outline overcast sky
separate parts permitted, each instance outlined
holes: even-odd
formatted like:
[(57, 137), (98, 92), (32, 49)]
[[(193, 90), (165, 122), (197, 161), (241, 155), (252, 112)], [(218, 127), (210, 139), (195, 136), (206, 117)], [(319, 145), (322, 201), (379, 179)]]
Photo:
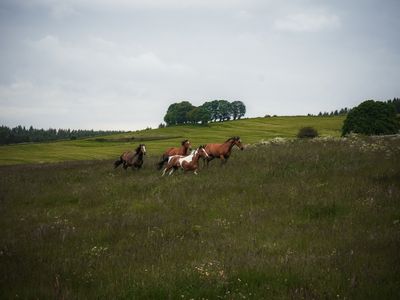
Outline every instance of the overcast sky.
[(367, 99), (385, 100), (400, 96), (400, 0), (337, 0), (333, 1), (301, 0), (183, 0), (0, 0), (0, 125), (15, 126), (19, 124), (39, 128), (111, 129), (134, 130), (149, 126), (158, 127), (170, 103), (187, 100), (196, 106), (213, 99), (240, 100), (246, 104), (248, 117), (262, 116), (266, 114), (295, 115), (327, 111), (354, 106)]

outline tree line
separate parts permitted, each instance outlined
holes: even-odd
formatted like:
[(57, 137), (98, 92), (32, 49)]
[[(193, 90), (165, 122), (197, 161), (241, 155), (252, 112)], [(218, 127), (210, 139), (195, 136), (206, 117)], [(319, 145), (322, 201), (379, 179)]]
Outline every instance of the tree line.
[(72, 140), (81, 138), (120, 133), (125, 131), (106, 131), (82, 130), (60, 129), (36, 129), (31, 126), (28, 129), (19, 125), (13, 128), (10, 128), (6, 126), (0, 126), (0, 144), (2, 145), (15, 143), (32, 142), (42, 142), (60, 140), (68, 139)]
[[(339, 109), (341, 110), (337, 110), (329, 112), (319, 112), (317, 116), (339, 116), (346, 115), (352, 110), (346, 107), (344, 108)], [(400, 98), (393, 98), (392, 100), (388, 100), (383, 102), (394, 106), (395, 110), (396, 110), (397, 114), (400, 114)], [(316, 115), (310, 114), (307, 115), (310, 116), (314, 116)]]
[[(245, 115), (246, 111), (246, 107), (242, 101), (236, 101), (230, 102), (226, 100), (214, 100), (212, 101), (208, 101), (197, 107), (193, 105), (188, 101), (183, 101), (178, 103), (174, 103), (169, 106), (166, 115), (164, 116), (164, 120), (167, 126), (183, 124), (205, 124), (209, 122), (215, 122), (219, 121), (221, 122), (233, 119), (234, 120), (239, 119)], [(159, 127), (163, 127), (161, 123)]]

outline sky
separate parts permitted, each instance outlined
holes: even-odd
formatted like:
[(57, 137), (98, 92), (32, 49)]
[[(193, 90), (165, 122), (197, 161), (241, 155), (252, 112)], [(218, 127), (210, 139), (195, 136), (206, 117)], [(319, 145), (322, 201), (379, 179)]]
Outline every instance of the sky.
[(367, 99), (384, 100), (400, 97), (400, 0), (394, 0), (196, 0), (0, 0), (0, 124), (12, 127), (19, 125), (41, 128), (101, 129), (106, 130), (134, 130), (157, 126), (161, 123), (169, 105), (175, 102), (189, 101), (196, 106), (215, 99), (240, 100), (247, 106), (246, 117), (261, 117), (265, 115), (300, 115), (353, 107)]

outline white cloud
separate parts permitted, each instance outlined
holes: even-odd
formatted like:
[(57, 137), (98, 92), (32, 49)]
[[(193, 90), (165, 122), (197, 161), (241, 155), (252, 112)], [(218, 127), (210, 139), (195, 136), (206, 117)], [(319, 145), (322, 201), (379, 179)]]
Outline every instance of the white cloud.
[(101, 76), (108, 73), (111, 78), (122, 80), (138, 79), (144, 77), (148, 80), (157, 79), (168, 74), (169, 77), (182, 76), (186, 76), (191, 72), (190, 68), (178, 62), (167, 62), (151, 51), (144, 51), (140, 52), (134, 47), (130, 48), (125, 45), (126, 50), (121, 46), (113, 42), (97, 37), (87, 39), (87, 41), (76, 44), (61, 41), (57, 36), (49, 35), (39, 40), (27, 42), (36, 53), (37, 59), (44, 62), (44, 68), (58, 71), (63, 70), (67, 73), (58, 72), (58, 75), (64, 76), (69, 74), (75, 76), (83, 76), (87, 80)]
[[(6, 122), (11, 119), (25, 125), (26, 119), (41, 119), (41, 123), (57, 124), (61, 127), (88, 128), (92, 127), (105, 129), (110, 128), (141, 128), (158, 124), (165, 108), (161, 103), (168, 98), (168, 94), (163, 94), (169, 87), (194, 75), (193, 70), (185, 65), (178, 62), (169, 62), (159, 56), (155, 52), (125, 45), (123, 47), (117, 43), (98, 37), (88, 38), (85, 42), (75, 43), (68, 42), (53, 35), (48, 35), (38, 40), (25, 42), (32, 58), (23, 67), (13, 82), (0, 86), (0, 101), (1, 109), (0, 118)], [(113, 118), (117, 121), (114, 126), (110, 126)], [(72, 126), (73, 120), (80, 120)]]
[(340, 18), (334, 14), (316, 13), (312, 14), (308, 13), (298, 13), (296, 14), (291, 14), (279, 19), (275, 20), (274, 24), (274, 28), (279, 31), (300, 32), (318, 32), (326, 30), (331, 30), (335, 29), (340, 28), (341, 24)]
[(23, 6), (37, 6), (49, 8), (54, 17), (62, 17), (71, 13), (75, 13), (81, 9), (108, 10), (145, 9), (164, 9), (168, 10), (173, 9), (201, 8), (218, 9), (224, 8), (228, 9), (240, 7), (245, 7), (250, 4), (260, 2), (256, 0), (32, 0), (28, 1), (20, 0), (13, 0)]

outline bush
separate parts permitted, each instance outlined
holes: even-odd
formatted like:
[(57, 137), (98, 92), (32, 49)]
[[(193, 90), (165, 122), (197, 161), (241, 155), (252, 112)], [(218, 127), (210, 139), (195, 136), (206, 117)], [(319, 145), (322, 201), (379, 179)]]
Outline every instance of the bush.
[(318, 137), (318, 133), (317, 130), (312, 127), (304, 127), (300, 129), (297, 135), (298, 138), (311, 138)]
[(349, 112), (344, 122), (342, 129), (342, 136), (352, 132), (369, 135), (377, 135), (394, 134), (398, 132), (399, 128), (399, 123), (396, 117), (396, 112), (395, 107), (391, 104), (383, 102), (371, 100), (368, 100), (363, 102)]

